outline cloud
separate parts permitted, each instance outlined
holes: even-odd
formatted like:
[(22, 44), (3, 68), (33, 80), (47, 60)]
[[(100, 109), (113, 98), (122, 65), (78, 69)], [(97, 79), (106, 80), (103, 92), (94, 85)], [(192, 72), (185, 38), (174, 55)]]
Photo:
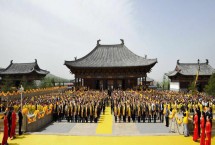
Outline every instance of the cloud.
[(186, 1), (186, 6), (184, 5), (185, 1), (175, 2), (171, 2), (167, 1), (163, 2), (152, 1), (114, 0), (18, 0), (1, 0), (0, 5), (0, 67), (7, 67), (12, 59), (16, 62), (32, 62), (36, 57), (41, 68), (49, 70), (52, 73), (59, 76), (72, 79), (69, 69), (63, 65), (65, 60), (73, 60), (76, 56), (79, 58), (84, 56), (92, 50), (96, 45), (96, 40), (101, 39), (101, 44), (112, 44), (121, 43), (119, 39), (123, 38), (127, 47), (135, 53), (141, 56), (148, 55), (148, 58), (158, 58), (158, 63), (152, 68), (152, 72), (147, 75), (154, 79), (162, 81), (163, 74), (174, 69), (177, 58), (184, 62), (195, 62), (198, 58), (201, 60), (209, 59), (211, 65), (214, 66), (213, 60), (215, 51), (214, 46), (215, 29), (214, 28), (215, 21), (213, 13), (214, 9), (212, 2), (207, 3), (199, 1), (193, 6), (193, 1), (189, 2)]
[(75, 56), (82, 57), (91, 51), (95, 46), (97, 39), (102, 39), (101, 43), (111, 44), (114, 43), (120, 43), (119, 39), (124, 38), (126, 43), (131, 46), (138, 41), (138, 33), (135, 27), (135, 20), (133, 16), (135, 10), (132, 2), (124, 0), (118, 0), (117, 2), (114, 0), (81, 0), (83, 1), (75, 0), (54, 0), (50, 1), (46, 0), (24, 0), (20, 1), (0, 1), (0, 19), (2, 23), (0, 25), (0, 37), (2, 40), (0, 43), (1, 55), (0, 59), (2, 67), (6, 67), (11, 59), (14, 59), (14, 62), (30, 62), (37, 58), (39, 65), (43, 68), (48, 70), (52, 73), (67, 78), (71, 78), (69, 71), (64, 65), (63, 67), (64, 60), (72, 60)]

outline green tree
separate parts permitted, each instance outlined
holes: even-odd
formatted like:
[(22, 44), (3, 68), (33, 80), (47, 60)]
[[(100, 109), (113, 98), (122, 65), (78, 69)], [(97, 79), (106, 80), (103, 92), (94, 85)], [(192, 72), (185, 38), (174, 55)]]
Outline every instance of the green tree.
[(188, 88), (188, 90), (189, 90), (193, 93), (191, 94), (196, 94), (197, 92), (197, 91), (195, 83), (195, 79), (190, 85)]
[(164, 75), (163, 78), (163, 83), (162, 81), (161, 85), (164, 91), (165, 90), (169, 90), (170, 86), (170, 80), (168, 79), (169, 78)]
[(2, 87), (2, 91), (4, 92), (11, 91), (11, 90), (13, 86), (13, 82), (14, 81), (10, 80), (9, 76), (5, 76), (2, 81), (3, 86)]
[(45, 79), (42, 79), (40, 84), (39, 87), (40, 88), (46, 88), (47, 86), (46, 87), (46, 83)]
[(47, 77), (48, 78), (44, 77), (46, 78), (42, 79), (41, 84), (38, 86), (41, 88), (45, 88), (55, 86), (53, 84), (53, 80), (52, 79)]
[(28, 90), (29, 88), (28, 82), (26, 77), (23, 77), (22, 82), (21, 80), (20, 85), (22, 85), (25, 90)]
[(20, 84), (21, 85), (22, 85), (25, 90), (33, 89), (37, 88), (36, 82), (32, 80), (30, 81), (26, 79), (28, 78), (24, 77), (23, 78)]
[(55, 86), (55, 79), (53, 77), (51, 80), (52, 85)]
[(205, 90), (205, 92), (209, 95), (215, 96), (215, 73), (213, 73), (209, 80), (208, 85), (206, 85)]
[(156, 87), (157, 85), (157, 88), (160, 88), (160, 85), (157, 81)]

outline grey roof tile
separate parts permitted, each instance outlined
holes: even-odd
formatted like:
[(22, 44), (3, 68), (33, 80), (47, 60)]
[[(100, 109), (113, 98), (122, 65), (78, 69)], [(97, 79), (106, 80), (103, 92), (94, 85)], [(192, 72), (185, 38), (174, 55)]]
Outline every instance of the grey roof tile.
[(149, 82), (153, 82), (154, 80), (154, 79), (147, 77), (146, 76), (146, 81)]
[[(146, 78), (146, 82), (153, 82), (154, 80), (154, 79), (147, 77)], [(142, 80), (141, 78), (138, 78), (138, 81), (141, 82)], [(144, 78), (143, 80), (144, 81)]]
[(212, 75), (214, 72), (215, 74), (215, 72), (214, 68), (211, 67), (208, 63), (208, 62), (204, 63), (177, 63), (175, 70), (170, 72), (165, 75), (169, 76), (173, 76), (177, 74), (178, 73), (184, 75), (196, 75), (198, 70), (199, 69), (200, 69), (199, 71), (199, 75)]
[(0, 68), (0, 72), (4, 70), (4, 68)]
[(177, 74), (178, 72), (174, 70), (175, 71), (169, 71), (171, 72), (164, 74), (168, 76), (173, 76)]
[(127, 48), (124, 44), (108, 45), (100, 45), (100, 44), (96, 46), (90, 53), (83, 57), (74, 61), (65, 61), (65, 65), (69, 67), (122, 67), (141, 66), (146, 66), (151, 65), (157, 63), (157, 59), (147, 59), (144, 57), (139, 56), (135, 54)]
[(32, 63), (13, 63), (11, 60), (11, 64), (5, 69), (4, 69), (1, 71), (0, 72), (1, 75), (14, 74), (26, 74), (31, 73), (35, 71), (36, 73), (45, 75), (49, 73), (48, 71), (40, 69), (37, 63), (37, 61), (36, 61)]

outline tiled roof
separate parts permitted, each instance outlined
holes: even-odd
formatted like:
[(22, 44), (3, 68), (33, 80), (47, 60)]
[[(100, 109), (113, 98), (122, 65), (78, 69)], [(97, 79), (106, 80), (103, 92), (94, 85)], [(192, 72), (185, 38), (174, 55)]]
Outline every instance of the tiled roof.
[(146, 82), (153, 82), (154, 80), (154, 79), (147, 77), (146, 78)]
[[(153, 82), (154, 80), (154, 79), (147, 77), (146, 76), (146, 82)], [(142, 80), (141, 78), (138, 78), (138, 82), (141, 82)], [(143, 81), (145, 81), (144, 78), (143, 78)]]
[(135, 54), (131, 51), (124, 45), (124, 40), (122, 44), (110, 45), (102, 45), (98, 44), (90, 53), (83, 57), (74, 61), (65, 61), (65, 65), (68, 67), (113, 67), (123, 67), (140, 66), (144, 66), (153, 65), (157, 63), (157, 59), (148, 59), (144, 57), (139, 56)]
[(14, 74), (28, 74), (33, 72), (37, 72), (36, 73), (45, 75), (49, 73), (48, 71), (40, 69), (38, 65), (36, 59), (35, 62), (31, 63), (13, 63), (13, 62), (12, 60), (10, 64), (5, 70), (4, 68), (1, 72), (0, 70), (0, 75), (3, 74), (1, 75)]
[(184, 75), (196, 75), (199, 68), (199, 75), (212, 75), (212, 73), (215, 73), (214, 67), (213, 69), (209, 64), (207, 59), (206, 62), (207, 63), (179, 63), (179, 60), (177, 63), (175, 70), (170, 72), (165, 75), (169, 76), (173, 76), (177, 74), (178, 73)]
[(0, 72), (4, 70), (4, 68), (0, 68)]

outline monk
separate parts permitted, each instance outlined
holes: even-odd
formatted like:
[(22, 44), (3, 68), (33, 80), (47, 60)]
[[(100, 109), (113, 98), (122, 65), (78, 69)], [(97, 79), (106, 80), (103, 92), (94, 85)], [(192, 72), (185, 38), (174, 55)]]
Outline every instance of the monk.
[(15, 110), (13, 110), (12, 115), (12, 124), (10, 137), (11, 139), (15, 138), (15, 134), (16, 124), (16, 115)]
[(205, 145), (205, 114), (206, 113), (202, 112), (200, 121), (201, 135), (200, 141), (200, 145)]
[(205, 128), (205, 134), (206, 136), (205, 141), (205, 145), (211, 145), (211, 124), (209, 116), (207, 116), (207, 120)]
[(198, 138), (198, 116), (196, 111), (195, 109), (194, 121), (193, 119), (194, 126), (193, 137), (193, 141), (195, 141), (196, 142)]
[(114, 112), (115, 122), (117, 122), (117, 107), (115, 103), (114, 108)]
[(8, 143), (7, 144), (8, 136), (8, 121), (6, 113), (4, 115), (4, 132), (2, 141), (2, 145), (7, 145)]
[(183, 117), (184, 131), (184, 136), (187, 137), (189, 136), (188, 123), (188, 115), (189, 117), (188, 112), (186, 109), (186, 112), (183, 113), (184, 119)]

